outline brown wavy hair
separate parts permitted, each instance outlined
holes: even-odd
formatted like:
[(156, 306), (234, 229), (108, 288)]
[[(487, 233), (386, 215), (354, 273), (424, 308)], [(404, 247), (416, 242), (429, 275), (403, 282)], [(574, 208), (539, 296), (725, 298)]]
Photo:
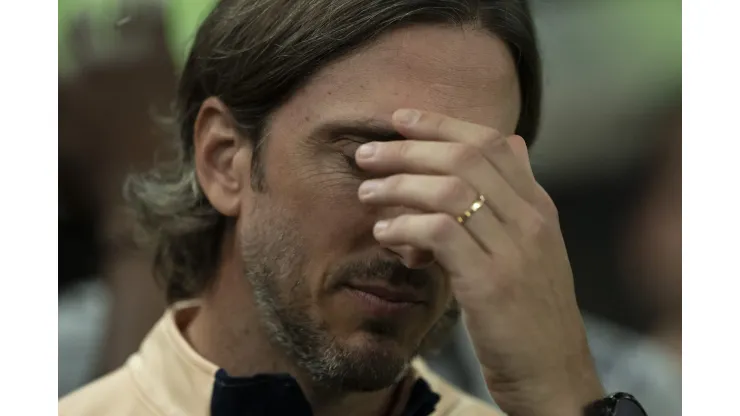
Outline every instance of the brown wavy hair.
[(180, 80), (176, 108), (179, 132), (175, 145), (177, 157), (169, 163), (160, 164), (155, 170), (130, 177), (125, 192), (143, 230), (156, 251), (155, 272), (164, 284), (170, 301), (196, 296), (209, 286), (218, 263), (221, 240), (229, 221), (213, 208), (202, 192), (196, 178), (193, 153), (193, 130), (195, 119), (204, 100), (214, 95), (228, 106), (242, 133), (253, 145), (252, 186), (259, 191), (264, 187), (259, 151), (264, 138), (266, 120), (319, 70), (331, 62), (349, 54), (387, 32), (405, 26), (418, 24), (472, 26), (501, 38), (514, 56), (522, 98), (520, 117), (516, 132), (531, 143), (536, 134), (540, 115), (541, 88), (540, 57), (529, 5), (523, 0), (221, 0), (199, 28)]

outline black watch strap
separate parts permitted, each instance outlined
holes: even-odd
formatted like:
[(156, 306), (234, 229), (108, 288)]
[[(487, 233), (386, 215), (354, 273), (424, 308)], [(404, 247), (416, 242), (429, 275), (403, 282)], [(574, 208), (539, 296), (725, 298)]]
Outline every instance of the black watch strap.
[(588, 406), (585, 413), (586, 416), (647, 416), (647, 413), (635, 397), (627, 393), (620, 392), (611, 395)]

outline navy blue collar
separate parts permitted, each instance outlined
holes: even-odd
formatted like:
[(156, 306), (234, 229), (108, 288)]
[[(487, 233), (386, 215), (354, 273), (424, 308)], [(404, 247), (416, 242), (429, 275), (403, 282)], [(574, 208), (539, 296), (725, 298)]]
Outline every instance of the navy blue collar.
[[(312, 416), (313, 412), (299, 385), (293, 377), (287, 374), (266, 374), (249, 377), (230, 377), (225, 370), (221, 369), (216, 373), (210, 408), (212, 416), (251, 416), (274, 415)], [(419, 378), (413, 385), (404, 410), (400, 416), (429, 416), (434, 410), (441, 396), (432, 391), (429, 386), (423, 379)]]

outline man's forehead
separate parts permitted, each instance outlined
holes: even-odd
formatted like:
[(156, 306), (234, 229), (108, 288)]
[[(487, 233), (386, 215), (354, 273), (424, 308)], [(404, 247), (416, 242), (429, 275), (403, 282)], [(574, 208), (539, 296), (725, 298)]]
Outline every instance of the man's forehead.
[[(335, 83), (341, 80), (349, 81), (350, 75), (359, 75), (370, 78), (381, 76), (374, 71), (381, 68), (396, 75), (404, 75), (408, 77), (430, 78), (441, 84), (460, 87), (467, 87), (476, 81), (488, 84), (512, 81), (515, 76), (513, 60), (504, 42), (488, 33), (478, 29), (448, 26), (416, 26), (399, 29), (386, 34), (357, 52), (329, 65), (317, 76), (317, 81), (324, 77), (332, 78)], [(353, 69), (351, 74), (345, 70)]]
[(473, 29), (438, 26), (422, 26), (401, 29), (390, 33), (358, 52), (331, 64), (322, 70), (278, 112), (293, 120), (283, 120), (302, 132), (306, 128), (313, 129), (322, 124), (343, 120), (372, 120), (376, 124), (389, 123), (392, 113), (399, 108), (410, 107), (439, 112), (513, 133), (519, 114), (519, 89), (513, 59), (504, 43), (493, 36)]

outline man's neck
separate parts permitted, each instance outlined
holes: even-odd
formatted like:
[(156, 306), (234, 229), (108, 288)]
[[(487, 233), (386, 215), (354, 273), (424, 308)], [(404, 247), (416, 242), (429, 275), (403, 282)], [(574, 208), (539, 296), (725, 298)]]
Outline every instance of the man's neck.
[(384, 415), (391, 404), (395, 388), (367, 393), (342, 393), (321, 391), (301, 369), (295, 367), (289, 359), (271, 344), (256, 318), (259, 314), (251, 301), (250, 290), (236, 272), (219, 276), (214, 286), (201, 298), (201, 305), (192, 320), (181, 327), (185, 337), (194, 349), (202, 356), (225, 370), (230, 376), (245, 377), (261, 374), (287, 373), (292, 375), (298, 383), (317, 416), (327, 416), (351, 414), (361, 416), (375, 416)]

